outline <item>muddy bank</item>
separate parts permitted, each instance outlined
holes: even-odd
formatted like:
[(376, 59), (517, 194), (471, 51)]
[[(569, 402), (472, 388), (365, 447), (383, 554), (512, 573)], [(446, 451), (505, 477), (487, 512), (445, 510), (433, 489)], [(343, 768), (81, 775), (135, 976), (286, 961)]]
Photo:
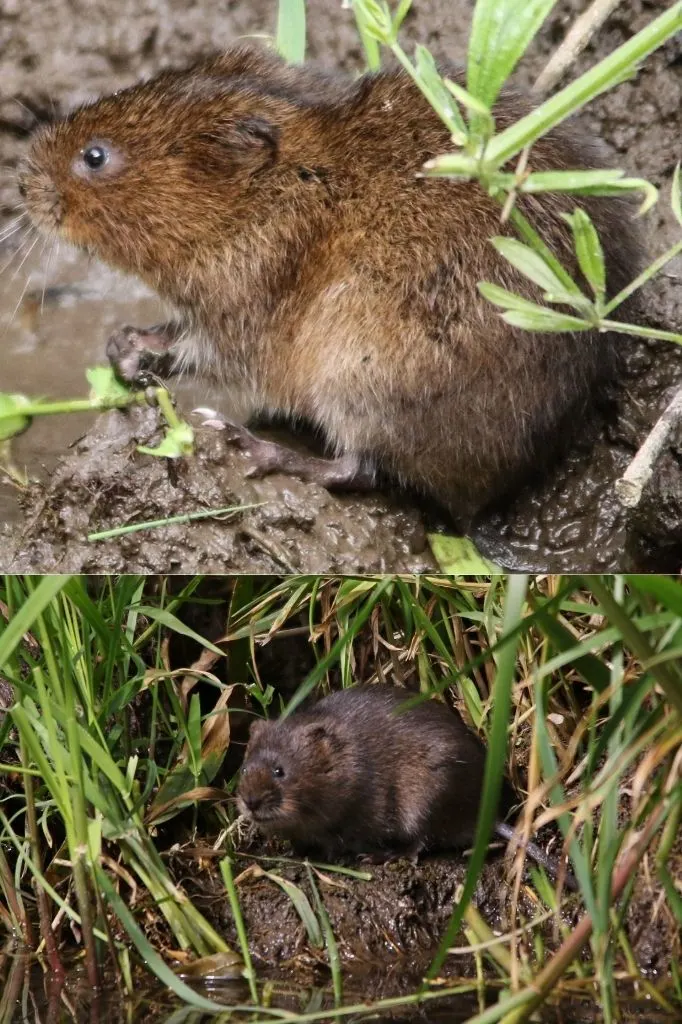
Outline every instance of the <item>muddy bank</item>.
[[(137, 454), (137, 444), (156, 446), (162, 437), (156, 409), (106, 413), (53, 474), (47, 491), (38, 486), (30, 493), (25, 524), (8, 539), (4, 565), (11, 572), (32, 571), (32, 567), (61, 572), (157, 572), (161, 566), (170, 573), (295, 572), (375, 573), (400, 567), (407, 572), (421, 572), (435, 568), (419, 514), (379, 495), (368, 499), (332, 495), (323, 488), (279, 475), (257, 481), (245, 477), (249, 459), (226, 444), (220, 431), (209, 428), (198, 429), (195, 457), (174, 461)], [(89, 532), (235, 505), (260, 506), (232, 516), (156, 528), (94, 543), (86, 541)]]
[[(374, 998), (414, 991), (427, 970), (451, 916), (458, 887), (463, 883), (468, 861), (464, 854), (421, 858), (416, 865), (402, 859), (385, 865), (368, 865), (354, 861), (347, 866), (366, 875), (363, 879), (320, 868), (313, 875), (329, 918), (345, 973), (351, 981), (379, 966), (383, 970), (370, 989)], [(251, 952), (262, 968), (296, 971), (298, 977), (327, 971), (327, 952), (318, 941), (312, 941), (292, 902), (277, 880), (262, 872), (269, 872), (297, 886), (315, 906), (306, 865), (287, 856), (276, 857), (277, 846), (257, 843), (251, 847), (256, 857), (243, 853), (235, 859), (234, 870)], [(673, 961), (679, 954), (679, 935), (671, 913), (650, 915), (657, 888), (640, 870), (636, 886), (637, 893), (628, 912), (626, 930), (640, 969), (649, 976), (665, 977)], [(217, 863), (222, 853), (202, 845), (171, 852), (169, 864), (175, 878), (212, 924), (233, 943), (238, 940)], [(530, 887), (522, 884), (516, 915), (512, 921), (511, 893), (514, 882), (501, 848), (491, 854), (479, 880), (473, 902), (488, 928), (498, 937), (538, 919), (547, 910)], [(441, 973), (450, 979), (472, 977), (477, 969), (474, 957), (465, 951), (467, 939), (459, 935)], [(584, 912), (579, 896), (564, 898), (561, 922), (571, 927)], [(559, 947), (552, 915), (536, 926), (548, 951)], [(533, 958), (531, 933), (521, 934), (521, 944), (528, 943), (528, 955)], [(539, 844), (557, 851), (555, 839)]]
[[(14, 445), (15, 460), (37, 480), (19, 504), (15, 488), (2, 484), (0, 512), (6, 521), (3, 570), (148, 571), (171, 565), (177, 571), (279, 571), (288, 565), (302, 571), (406, 571), (434, 564), (422, 537), (440, 523), (428, 518), (404, 496), (337, 497), (281, 475), (257, 485), (244, 479), (245, 462), (236, 454), (220, 455), (216, 438), (199, 436), (199, 458), (169, 467), (130, 455), (135, 437), (153, 424), (115, 415), (96, 427), (53, 473), (58, 458), (93, 421), (68, 417), (37, 424)], [(475, 532), (480, 548), (503, 567), (533, 571), (604, 570), (642, 568), (677, 571), (682, 564), (682, 474), (675, 439), (667, 446), (645, 498), (629, 522), (612, 488), (682, 378), (681, 354), (671, 345), (648, 346), (623, 338), (628, 370), (615, 421), (596, 424), (594, 446), (588, 429), (566, 459), (542, 484), (527, 488), (507, 510), (488, 517)], [(4, 167), (0, 199), (5, 215), (17, 201), (10, 175), (26, 145), (25, 133), (55, 105), (59, 109), (234, 40), (238, 35), (273, 28), (274, 3), (226, 4), (218, 17), (202, 5), (151, 0), (112, 9), (102, 1), (81, 8), (60, 0), (29, 1), (0, 7), (0, 44), (3, 62), (3, 92), (0, 107), (0, 154)], [(104, 337), (122, 322), (154, 322), (159, 308), (151, 296), (78, 257), (33, 253), (27, 262), (37, 292), (44, 284), (70, 287), (27, 317), (11, 317), (24, 283), (19, 272), (0, 308), (7, 332), (0, 389), (62, 397), (84, 393), (83, 368), (100, 360)], [(613, 162), (662, 186), (662, 201), (649, 218), (653, 253), (659, 253), (679, 235), (667, 202), (672, 171), (681, 154), (682, 42), (674, 39), (649, 59), (637, 78), (595, 101), (582, 118), (610, 147)], [(268, 544), (240, 537), (237, 523), (198, 522), (95, 546), (85, 543), (86, 531), (228, 504), (227, 495), (240, 501), (267, 500), (269, 510), (252, 514), (251, 533), (263, 533)], [(423, 41), (435, 51), (462, 60), (472, 3), (450, 3), (417, 2), (404, 27), (407, 41)], [(310, 57), (356, 69), (362, 57), (350, 12), (336, 5), (310, 3)], [(668, 3), (635, 0), (614, 14), (577, 65), (583, 71), (668, 7)], [(678, 256), (643, 299), (647, 322), (670, 329), (682, 329), (682, 260)], [(519, 82), (530, 84), (581, 4), (573, 0), (559, 4), (517, 75)], [(182, 400), (187, 416), (194, 404), (208, 404), (202, 384)], [(220, 408), (220, 394), (207, 399)]]

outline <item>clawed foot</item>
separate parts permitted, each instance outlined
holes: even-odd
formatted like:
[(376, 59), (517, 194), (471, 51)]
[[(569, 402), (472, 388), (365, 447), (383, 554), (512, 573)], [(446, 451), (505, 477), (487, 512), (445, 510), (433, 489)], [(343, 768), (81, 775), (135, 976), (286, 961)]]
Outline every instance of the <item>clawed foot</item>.
[(387, 865), (402, 860), (406, 860), (416, 866), (418, 862), (420, 849), (414, 848), (407, 848), (403, 850), (379, 852), (361, 855), (360, 860), (364, 863), (376, 865)]
[(242, 425), (225, 421), (224, 426), (226, 441), (248, 455), (251, 464), (245, 473), (248, 478), (261, 478), (274, 473), (281, 472), (311, 482), (315, 482), (328, 489), (361, 490), (374, 488), (374, 475), (360, 467), (358, 457), (351, 453), (335, 459), (325, 459), (299, 452), (277, 443), (259, 438)]
[(106, 355), (117, 375), (123, 382), (145, 387), (172, 373), (174, 360), (170, 350), (176, 339), (162, 327), (156, 328), (140, 329), (130, 326), (124, 326), (109, 337), (106, 346)]

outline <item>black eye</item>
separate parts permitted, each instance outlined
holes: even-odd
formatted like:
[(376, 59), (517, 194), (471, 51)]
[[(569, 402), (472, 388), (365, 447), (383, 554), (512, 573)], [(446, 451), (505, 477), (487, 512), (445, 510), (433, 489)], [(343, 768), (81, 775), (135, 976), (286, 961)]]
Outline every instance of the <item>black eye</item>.
[(273, 777), (280, 778), (284, 776), (284, 769), (280, 766), (273, 766), (272, 773)]
[(93, 145), (82, 151), (83, 161), (90, 170), (97, 170), (106, 164), (109, 158), (109, 154), (106, 148), (100, 145)]

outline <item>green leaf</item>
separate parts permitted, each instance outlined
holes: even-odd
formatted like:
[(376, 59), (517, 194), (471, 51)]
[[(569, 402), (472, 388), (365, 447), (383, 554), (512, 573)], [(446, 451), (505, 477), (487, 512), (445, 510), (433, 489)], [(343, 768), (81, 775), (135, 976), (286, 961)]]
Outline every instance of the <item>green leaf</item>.
[(490, 282), (479, 282), (478, 287), (479, 292), (490, 302), (505, 309), (513, 309), (521, 311), (534, 312), (545, 308), (520, 296)]
[(518, 270), (544, 290), (559, 294), (565, 292), (564, 285), (540, 254), (536, 252), (529, 246), (513, 238), (502, 236), (494, 236), (491, 241), (496, 250)]
[(25, 396), (21, 394), (0, 393), (0, 441), (6, 440), (20, 433), (30, 425), (32, 418), (21, 414), (21, 409), (31, 404), (30, 400)]
[(463, 180), (467, 180), (477, 175), (478, 163), (474, 157), (464, 153), (450, 153), (439, 156), (424, 163), (423, 168), (426, 173), (431, 176), (440, 176), (451, 177)]
[(276, 39), (277, 50), (286, 61), (293, 64), (301, 64), (305, 61), (306, 39), (306, 5), (305, 0), (279, 0)]
[[(564, 331), (587, 330), (592, 326), (589, 321), (564, 314), (532, 302), (489, 282), (480, 282), (477, 289), (487, 300), (504, 309), (503, 319), (512, 325), (531, 330)], [(577, 305), (570, 293), (563, 292), (560, 298), (551, 297), (555, 301), (568, 302)]]
[[(531, 194), (552, 191), (581, 195), (592, 195), (609, 197), (621, 195), (629, 192), (640, 191), (644, 193), (644, 198), (637, 212), (638, 217), (647, 212), (658, 200), (658, 191), (652, 184), (644, 179), (625, 177), (623, 171), (603, 169), (582, 171), (553, 171), (532, 173), (516, 186), (522, 192)], [(510, 179), (515, 182), (514, 175), (499, 175), (499, 179)], [(499, 180), (499, 184), (511, 187), (511, 185)], [(498, 175), (492, 179), (498, 185)]]
[(306, 895), (300, 887), (276, 873), (260, 869), (257, 875), (270, 879), (282, 889), (290, 900), (306, 930), (309, 942), (316, 948), (322, 948), (324, 941), (321, 926)]
[(31, 630), (34, 623), (50, 603), (67, 584), (72, 577), (68, 575), (40, 576), (40, 582), (17, 610), (7, 624), (1, 619), (2, 627), (0, 631), (0, 666), (8, 662), (17, 646), (21, 643), (23, 636)]
[(130, 390), (116, 376), (111, 366), (97, 366), (86, 369), (86, 377), (91, 387), (89, 396), (91, 400), (106, 405), (118, 400), (129, 396)]
[(169, 427), (163, 440), (155, 449), (145, 446), (138, 446), (136, 450), (141, 453), (160, 457), (177, 458), (192, 454), (193, 449), (194, 435), (193, 429), (188, 423), (181, 421), (177, 426)]
[(564, 214), (563, 219), (571, 226), (576, 254), (580, 268), (598, 300), (603, 300), (606, 286), (606, 275), (603, 251), (598, 234), (588, 214), (583, 209), (577, 209), (571, 214)]
[(191, 1006), (214, 1013), (221, 1009), (233, 1009), (213, 998), (209, 999), (196, 992), (176, 975), (160, 956), (137, 924), (132, 914), (106, 873), (99, 865), (93, 864), (92, 869), (95, 874), (98, 887), (118, 917), (129, 938), (137, 949), (143, 963), (179, 998)]
[[(489, 169), (501, 167), (517, 153), (576, 111), (582, 108), (599, 94), (611, 88), (627, 74), (635, 69), (643, 59), (682, 29), (682, 3), (678, 2), (652, 21), (599, 63), (510, 126), (495, 136), (486, 147), (485, 162)], [(500, 4), (495, 0), (488, 0), (480, 6), (490, 15), (492, 9), (517, 8), (524, 11), (536, 5), (510, 0)], [(470, 75), (477, 74), (485, 79), (488, 75), (488, 62), (484, 63), (482, 54), (479, 58), (481, 66), (477, 71), (472, 58), (477, 56), (470, 47)], [(469, 77), (468, 89), (483, 100), (488, 98)], [(480, 10), (478, 4), (474, 17), (475, 21)]]
[(435, 558), (444, 573), (456, 575), (482, 575), (497, 574), (501, 572), (500, 568), (483, 557), (469, 538), (465, 537), (448, 536), (439, 534), (429, 534), (428, 539)]
[(467, 908), (475, 891), (478, 878), (484, 863), (488, 845), (497, 818), (506, 760), (512, 693), (516, 672), (516, 659), (520, 638), (519, 627), (523, 621), (528, 581), (527, 574), (507, 575), (505, 582), (505, 596), (501, 640), (507, 635), (511, 638), (497, 651), (494, 690), (492, 694), (492, 718), (479, 806), (474, 847), (470, 858), (462, 894), (455, 906), (449, 922), (427, 974), (430, 981), (438, 976), (461, 925)]
[(199, 643), (202, 647), (224, 656), (226, 652), (193, 630), (170, 612), (161, 608), (144, 605), (140, 605), (136, 609), (137, 613), (159, 623), (174, 632), (188, 637)]
[(551, 191), (566, 192), (580, 191), (600, 186), (607, 187), (624, 178), (624, 171), (616, 169), (598, 169), (592, 170), (541, 171), (529, 174), (518, 186), (520, 191), (531, 193)]
[(457, 106), (452, 101), (452, 97), (438, 71), (434, 58), (428, 49), (420, 44), (415, 47), (415, 62), (417, 73), (429, 97), (430, 101), (451, 132), (457, 144), (464, 144), (467, 137), (467, 127)]
[(579, 318), (558, 313), (552, 310), (539, 307), (536, 313), (513, 311), (503, 313), (502, 318), (512, 326), (519, 327), (526, 330), (541, 331), (556, 333), (564, 332), (583, 331), (591, 329), (592, 325), (588, 322)]
[(386, 45), (390, 45), (393, 40), (393, 24), (389, 8), (385, 2), (380, 3), (375, 0), (353, 0), (353, 5), (359, 13), (359, 17), (362, 21), (364, 33)]
[(490, 109), (483, 103), (466, 90), (450, 79), (446, 79), (445, 84), (447, 88), (459, 103), (473, 115), (477, 123), (477, 129), (483, 137), (488, 138), (494, 134), (495, 128), (495, 123)]
[(493, 104), (502, 87), (557, 0), (554, 0), (491, 0), (478, 0), (474, 11), (469, 42), (467, 65), (467, 87), (469, 92), (489, 107)]

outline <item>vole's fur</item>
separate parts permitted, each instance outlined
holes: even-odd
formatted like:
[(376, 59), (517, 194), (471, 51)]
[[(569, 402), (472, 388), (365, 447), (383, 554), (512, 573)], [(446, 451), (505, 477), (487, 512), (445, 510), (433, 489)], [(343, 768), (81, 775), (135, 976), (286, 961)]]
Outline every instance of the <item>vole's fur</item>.
[[(329, 860), (344, 854), (362, 854), (375, 857), (416, 856), (422, 852), (454, 849), (468, 845), (474, 837), (480, 802), (486, 750), (455, 712), (440, 701), (430, 700), (405, 709), (410, 693), (385, 684), (351, 688), (333, 693), (302, 712), (274, 721), (256, 720), (252, 726), (237, 793), (239, 812), (251, 818), (266, 835), (279, 835), (290, 840), (298, 853), (316, 853)], [(500, 820), (508, 813), (516, 799), (512, 788), (505, 779), (500, 802)], [(530, 843), (526, 851), (554, 874), (558, 869), (538, 847)], [(508, 840), (512, 831), (500, 821), (497, 830)]]
[[(109, 353), (123, 374), (133, 378), (146, 357), (141, 348), (170, 351), (176, 366), (193, 366), (220, 379), (244, 413), (280, 414), (319, 427), (340, 463), (289, 459), (253, 445), (263, 472), (283, 467), (337, 486), (371, 482), (377, 470), (432, 496), (463, 521), (513, 487), (532, 468), (544, 464), (615, 372), (613, 340), (593, 333), (535, 334), (509, 327), (476, 288), (485, 279), (537, 300), (541, 294), (496, 253), (488, 238), (510, 230), (500, 224), (500, 206), (476, 184), (418, 177), (425, 161), (453, 148), (446, 129), (405, 73), (392, 70), (353, 81), (286, 65), (270, 52), (240, 46), (181, 71), (165, 71), (151, 80), (93, 103), (38, 131), (20, 182), (33, 222), (144, 280), (177, 311), (176, 322), (148, 332), (125, 331), (114, 339)], [(639, 245), (628, 202), (615, 199), (576, 199), (545, 194), (519, 197), (518, 205), (577, 278), (568, 227), (559, 216), (579, 202), (589, 211), (601, 234), (607, 258), (609, 294), (616, 292), (638, 271)], [(533, 145), (529, 169), (591, 167), (601, 163), (593, 145), (568, 130), (556, 130)], [(496, 124), (501, 129), (528, 111), (522, 99), (508, 92), (496, 104)], [(85, 169), (82, 152), (96, 142), (114, 155), (102, 172)]]

